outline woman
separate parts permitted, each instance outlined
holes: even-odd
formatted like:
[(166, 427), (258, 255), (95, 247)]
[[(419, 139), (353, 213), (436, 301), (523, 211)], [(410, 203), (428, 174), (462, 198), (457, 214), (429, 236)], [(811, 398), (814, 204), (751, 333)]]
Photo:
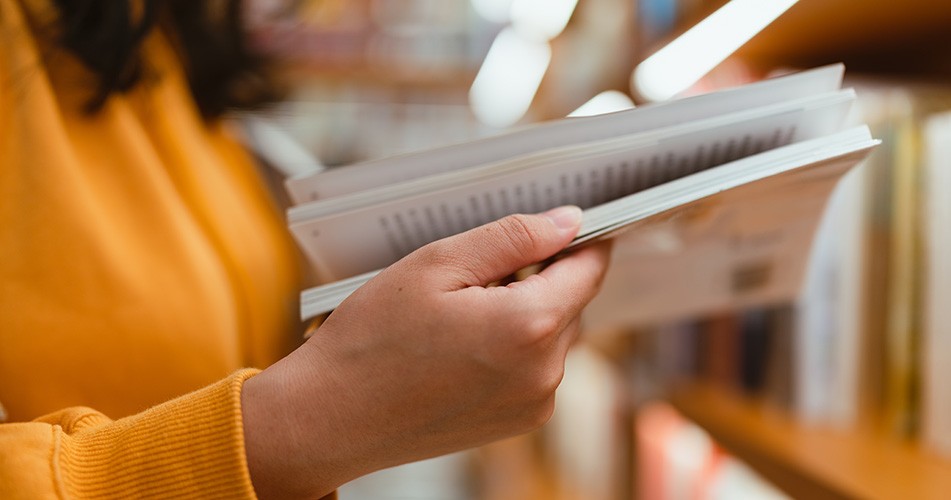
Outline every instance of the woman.
[(215, 118), (231, 107), (254, 104), (270, 96), (241, 41), (239, 6), (229, 2), (0, 0), (0, 377), (0, 401), (7, 409), (7, 423), (0, 425), (0, 498), (116, 496), (203, 497), (320, 497), (355, 477), (382, 468), (473, 446), (538, 427), (548, 418), (568, 347), (577, 334), (579, 311), (594, 295), (606, 266), (607, 249), (593, 247), (561, 260), (531, 279), (505, 287), (485, 288), (487, 284), (560, 251), (579, 229), (580, 213), (572, 206), (533, 216), (513, 216), (427, 246), (394, 265), (348, 299), (307, 342), (292, 351), (301, 268), (281, 220), (248, 159)]

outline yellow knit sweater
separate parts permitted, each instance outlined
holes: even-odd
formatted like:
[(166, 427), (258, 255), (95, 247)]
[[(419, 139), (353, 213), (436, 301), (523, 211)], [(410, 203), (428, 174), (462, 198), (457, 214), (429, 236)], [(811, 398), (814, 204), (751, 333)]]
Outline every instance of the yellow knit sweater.
[(111, 98), (102, 111), (90, 117), (82, 112), (91, 77), (78, 62), (50, 44), (54, 10), (43, 0), (0, 0), (0, 402), (6, 410), (6, 423), (0, 424), (0, 498), (87, 497), (254, 497), (245, 461), (240, 406), (241, 383), (255, 372), (242, 367), (264, 367), (287, 353), (295, 341), (299, 265), (293, 245), (251, 162), (220, 125), (209, 126), (198, 117), (174, 53), (160, 34), (151, 35), (143, 49), (149, 68), (145, 81), (131, 92)]

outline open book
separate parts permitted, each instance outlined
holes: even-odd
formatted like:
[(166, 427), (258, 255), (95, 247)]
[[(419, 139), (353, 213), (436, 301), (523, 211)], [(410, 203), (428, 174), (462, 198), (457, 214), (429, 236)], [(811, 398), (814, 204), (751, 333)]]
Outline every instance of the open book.
[[(842, 66), (830, 66), (727, 90), (600, 116), (572, 118), (541, 124), (477, 141), (343, 167), (288, 181), (288, 189), (297, 205), (288, 211), (290, 228), (323, 281), (330, 283), (302, 293), (302, 318), (309, 318), (329, 311), (380, 270), (423, 245), (513, 213), (533, 213), (570, 203), (585, 209), (581, 231), (566, 251), (588, 242), (629, 232), (640, 249), (664, 240), (696, 241), (692, 248), (703, 248), (703, 238), (728, 239), (738, 237), (736, 220), (746, 219), (739, 231), (753, 227), (767, 239), (771, 230), (804, 226), (805, 249), (836, 181), (878, 144), (864, 126), (849, 128), (848, 121), (855, 92), (841, 89)], [(763, 292), (772, 299), (797, 288), (802, 271), (779, 265), (789, 278)], [(756, 287), (756, 271), (751, 268), (747, 277), (733, 275), (730, 279), (751, 282), (732, 285), (748, 292)], [(647, 266), (642, 250), (620, 252), (634, 257), (633, 265)], [(782, 254), (791, 247), (779, 244), (774, 251)]]

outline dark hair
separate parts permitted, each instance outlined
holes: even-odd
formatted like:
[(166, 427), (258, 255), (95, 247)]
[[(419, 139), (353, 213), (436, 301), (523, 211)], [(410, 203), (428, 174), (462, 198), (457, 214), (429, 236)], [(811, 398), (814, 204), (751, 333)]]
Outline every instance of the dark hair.
[(273, 83), (266, 75), (264, 58), (249, 51), (242, 21), (242, 2), (238, 0), (209, 1), (205, 0), (141, 0), (136, 4), (131, 0), (54, 0), (59, 11), (60, 45), (76, 56), (97, 77), (97, 85), (87, 105), (89, 112), (99, 110), (112, 93), (127, 91), (139, 82), (149, 69), (139, 53), (143, 40), (158, 25), (167, 30), (181, 57), (193, 97), (202, 115), (209, 119), (219, 116), (228, 109), (253, 107), (276, 99), (278, 94)]

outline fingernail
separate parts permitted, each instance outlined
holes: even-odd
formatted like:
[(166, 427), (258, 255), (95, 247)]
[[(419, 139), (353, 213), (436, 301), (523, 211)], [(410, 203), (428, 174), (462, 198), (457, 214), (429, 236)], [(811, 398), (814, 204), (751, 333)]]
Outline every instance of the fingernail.
[(582, 218), (582, 210), (576, 206), (568, 205), (555, 208), (542, 214), (554, 223), (559, 229), (573, 229), (579, 226)]

